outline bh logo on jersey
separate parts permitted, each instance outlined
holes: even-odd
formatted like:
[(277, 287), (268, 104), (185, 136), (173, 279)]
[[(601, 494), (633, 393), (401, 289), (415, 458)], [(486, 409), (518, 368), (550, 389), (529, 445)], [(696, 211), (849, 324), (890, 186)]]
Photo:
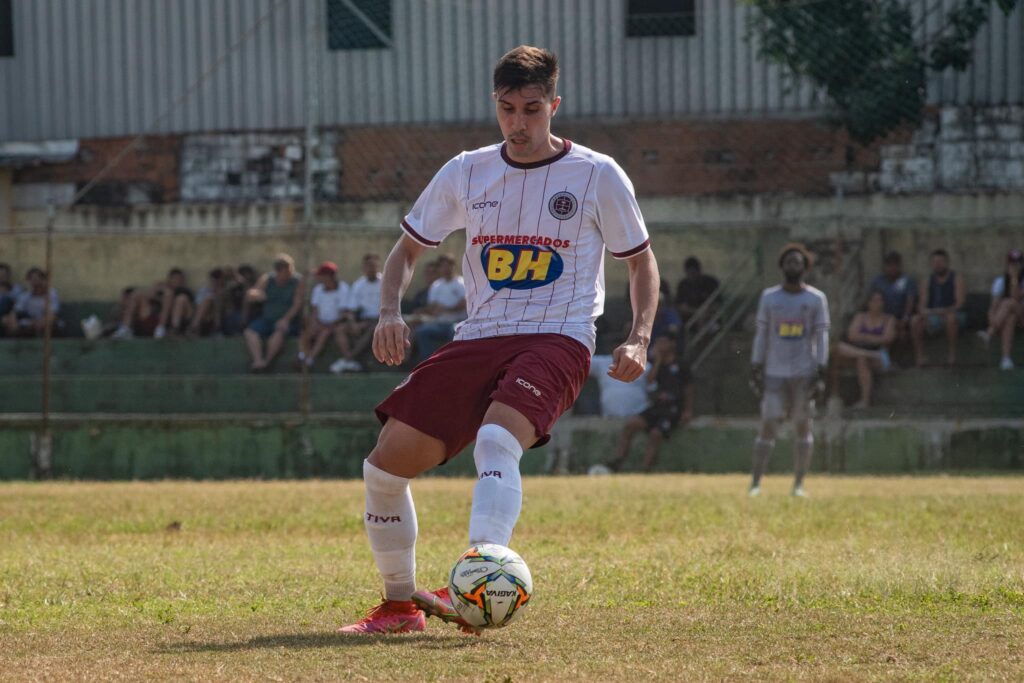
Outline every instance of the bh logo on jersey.
[(778, 337), (789, 340), (797, 340), (803, 338), (805, 333), (805, 329), (804, 320), (783, 320), (778, 325)]
[(537, 288), (552, 283), (562, 275), (564, 265), (561, 256), (551, 247), (525, 244), (507, 245), (495, 245), (487, 244), (482, 250), (481, 259), (486, 277), (492, 288), (496, 291), (506, 288), (517, 290)]

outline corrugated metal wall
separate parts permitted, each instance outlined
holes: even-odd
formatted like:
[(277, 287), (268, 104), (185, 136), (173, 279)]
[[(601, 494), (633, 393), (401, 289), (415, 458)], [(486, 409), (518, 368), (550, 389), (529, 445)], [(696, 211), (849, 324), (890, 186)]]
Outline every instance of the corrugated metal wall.
[[(381, 50), (327, 51), (324, 34), (313, 36), (312, 28), (319, 12), (322, 31), (326, 0), (14, 0), (15, 58), (0, 59), (0, 141), (123, 135), (140, 132), (181, 97), (184, 103), (156, 125), (159, 132), (294, 128), (304, 125), (308, 44), (322, 51), (321, 124), (377, 124), (482, 120), (492, 116), (488, 98), (490, 69), (501, 52), (519, 43), (548, 45), (560, 53), (563, 64), (563, 116), (584, 117), (737, 115), (741, 116), (790, 115), (815, 109), (810, 86), (785, 80), (779, 69), (756, 59), (756, 49), (743, 38), (750, 9), (739, 0), (698, 0), (697, 37), (625, 38), (625, 0), (393, 0), (393, 48)], [(997, 10), (977, 42), (974, 64), (967, 73), (932, 75), (929, 90), (930, 103), (1020, 103), (1024, 94), (1024, 7), (1007, 20)], [(919, 31), (934, 31), (943, 13), (958, 0), (908, 0), (919, 18)], [(190, 95), (186, 90), (239, 40), (243, 43)], [(262, 16), (266, 19), (246, 40), (244, 35)]]

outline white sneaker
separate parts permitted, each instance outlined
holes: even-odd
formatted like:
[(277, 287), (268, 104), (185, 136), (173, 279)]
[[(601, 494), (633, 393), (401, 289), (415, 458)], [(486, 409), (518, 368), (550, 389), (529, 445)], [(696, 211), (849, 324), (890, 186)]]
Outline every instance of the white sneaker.
[(345, 359), (339, 359), (331, 364), (329, 367), (330, 372), (334, 374), (342, 374), (346, 369), (345, 363), (346, 363)]
[(801, 485), (796, 485), (792, 490), (791, 495), (793, 497), (802, 498), (806, 498), (809, 496)]
[(761, 492), (760, 486), (751, 486), (748, 491), (748, 497), (754, 498), (759, 496)]
[(1000, 369), (1005, 371), (1006, 370), (1014, 370), (1015, 366), (1011, 358), (1007, 357), (1003, 357), (1000, 364)]
[(353, 360), (347, 360), (346, 362), (348, 370), (355, 372), (360, 372), (363, 370), (363, 366), (357, 361)]
[(115, 332), (111, 335), (111, 339), (118, 340), (125, 340), (132, 339), (134, 336), (132, 329), (124, 325), (120, 325)]
[(154, 331), (153, 335), (154, 339), (163, 339), (166, 335), (166, 328), (162, 325), (158, 325)]

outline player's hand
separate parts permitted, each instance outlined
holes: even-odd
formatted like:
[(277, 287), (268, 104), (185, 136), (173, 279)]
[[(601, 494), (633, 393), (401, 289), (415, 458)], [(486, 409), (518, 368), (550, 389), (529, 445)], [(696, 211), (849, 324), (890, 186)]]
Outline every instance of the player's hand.
[(400, 315), (395, 314), (381, 315), (374, 330), (372, 345), (373, 354), (378, 361), (389, 366), (397, 366), (403, 362), (406, 349), (411, 348), (410, 330)]
[(613, 350), (612, 361), (607, 373), (611, 378), (628, 383), (634, 381), (644, 373), (646, 363), (647, 345), (639, 341), (628, 341)]
[(751, 369), (751, 377), (749, 381), (750, 388), (757, 398), (763, 397), (764, 391), (764, 380), (763, 365), (753, 365)]

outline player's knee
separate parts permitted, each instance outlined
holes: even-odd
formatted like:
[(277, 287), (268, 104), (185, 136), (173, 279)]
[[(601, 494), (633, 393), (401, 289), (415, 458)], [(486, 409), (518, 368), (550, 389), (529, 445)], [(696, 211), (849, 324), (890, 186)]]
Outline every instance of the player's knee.
[(502, 478), (503, 472), (506, 478), (511, 471), (518, 472), (519, 463), (522, 453), (522, 446), (513, 434), (500, 425), (489, 423), (481, 426), (477, 432), (476, 445), (474, 449), (474, 460), (480, 477), (489, 476)]

